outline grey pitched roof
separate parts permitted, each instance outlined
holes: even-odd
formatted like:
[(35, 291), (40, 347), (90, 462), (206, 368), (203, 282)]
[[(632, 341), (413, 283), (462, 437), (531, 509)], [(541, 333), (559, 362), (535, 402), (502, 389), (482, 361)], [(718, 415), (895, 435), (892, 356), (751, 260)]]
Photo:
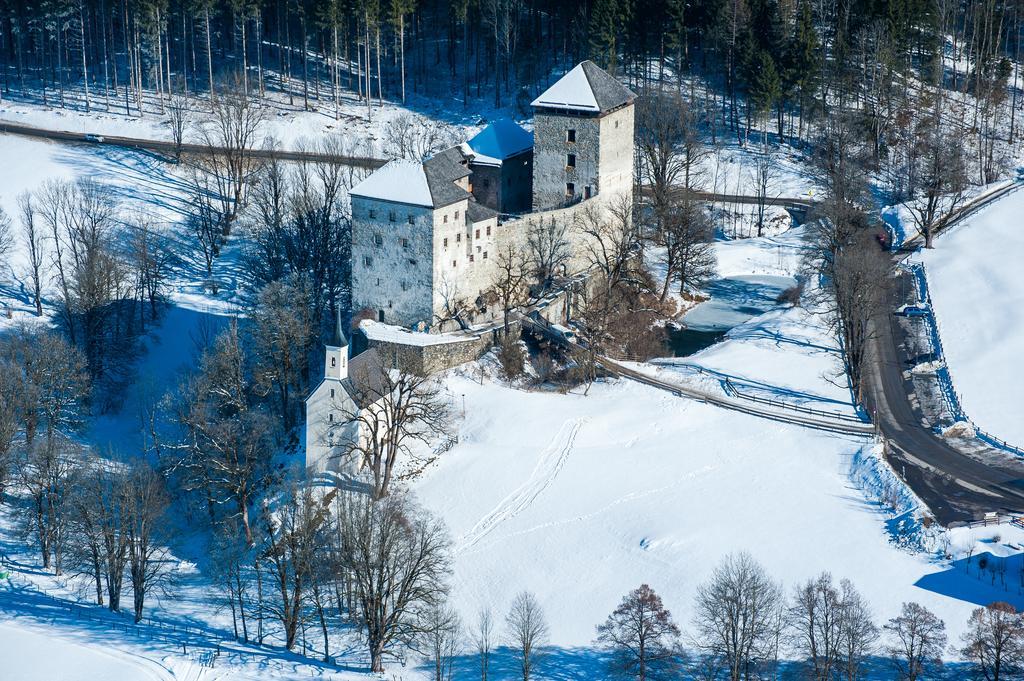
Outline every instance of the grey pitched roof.
[(532, 103), (533, 107), (577, 110), (591, 112), (606, 113), (631, 102), (636, 98), (635, 94), (616, 79), (591, 61), (587, 60), (579, 64), (557, 81), (536, 99)]
[(469, 192), (454, 183), (471, 174), (468, 164), (468, 158), (456, 147), (452, 147), (436, 154), (423, 163), (423, 167), (433, 202), (433, 208), (443, 207), (472, 196)]
[(469, 201), (466, 213), (471, 224), (499, 216), (497, 212), (475, 201)]

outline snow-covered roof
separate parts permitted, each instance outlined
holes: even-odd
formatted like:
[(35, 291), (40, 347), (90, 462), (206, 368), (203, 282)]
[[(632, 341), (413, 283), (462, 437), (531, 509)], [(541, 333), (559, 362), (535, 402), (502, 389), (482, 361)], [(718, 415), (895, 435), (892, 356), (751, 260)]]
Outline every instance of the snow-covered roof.
[(359, 327), (368, 340), (400, 344), (420, 347), (472, 341), (476, 340), (475, 336), (464, 334), (447, 333), (443, 334), (434, 334), (411, 331), (402, 327), (395, 326), (367, 319), (360, 322)]
[(439, 208), (470, 197), (471, 194), (454, 183), (472, 172), (466, 167), (467, 157), (458, 147), (452, 147), (437, 154), (423, 163), (402, 159), (392, 160), (372, 173), (353, 188), (349, 193), (353, 196), (434, 208)]
[(434, 203), (422, 163), (404, 159), (397, 159), (389, 162), (366, 177), (349, 192), (353, 196), (389, 201), (421, 206), (433, 207)]
[(508, 118), (504, 118), (491, 123), (464, 144), (474, 156), (474, 162), (487, 165), (500, 165), (502, 161), (528, 150), (533, 147), (533, 135)]
[(580, 63), (556, 82), (531, 103), (535, 107), (568, 109), (588, 112), (603, 113), (633, 101), (636, 95), (612, 76), (589, 60)]

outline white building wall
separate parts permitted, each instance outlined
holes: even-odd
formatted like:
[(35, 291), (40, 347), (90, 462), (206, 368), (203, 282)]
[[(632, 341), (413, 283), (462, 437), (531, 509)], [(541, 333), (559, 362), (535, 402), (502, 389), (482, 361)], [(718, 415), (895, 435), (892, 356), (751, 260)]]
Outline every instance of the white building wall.
[(352, 415), (356, 413), (356, 406), (344, 389), (342, 381), (338, 379), (325, 378), (310, 395), (306, 401), (305, 441), (306, 447), (306, 468), (317, 473), (330, 469), (337, 470), (343, 463), (340, 458), (345, 449), (345, 443), (358, 436), (358, 423), (350, 420)]
[(599, 168), (598, 179), (600, 195), (607, 200), (616, 194), (627, 193), (631, 196), (634, 184), (634, 105), (631, 104), (603, 116), (600, 121)]
[(435, 211), (430, 208), (352, 196), (352, 287), (354, 310), (369, 308), (375, 312), (375, 317), (388, 323), (411, 327), (430, 324), (433, 316), (434, 256)]

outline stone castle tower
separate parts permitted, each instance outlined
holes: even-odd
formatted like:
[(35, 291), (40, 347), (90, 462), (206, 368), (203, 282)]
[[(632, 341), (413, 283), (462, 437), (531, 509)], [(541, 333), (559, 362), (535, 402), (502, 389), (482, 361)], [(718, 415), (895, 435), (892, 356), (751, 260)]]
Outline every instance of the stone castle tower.
[(632, 192), (634, 165), (634, 102), (636, 95), (612, 76), (590, 61), (583, 61), (532, 102), (534, 109), (533, 207), (534, 212), (560, 208), (599, 195), (608, 196), (622, 192)]

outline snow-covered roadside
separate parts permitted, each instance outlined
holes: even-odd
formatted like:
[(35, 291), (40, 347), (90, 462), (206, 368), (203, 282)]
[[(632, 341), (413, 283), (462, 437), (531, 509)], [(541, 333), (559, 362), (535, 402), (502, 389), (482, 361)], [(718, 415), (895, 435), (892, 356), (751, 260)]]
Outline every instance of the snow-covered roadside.
[(1024, 253), (1024, 236), (1019, 228), (1021, 212), (1024, 208), (1024, 192), (1018, 191), (1004, 197), (936, 239), (934, 249), (923, 251), (920, 256), (927, 269), (932, 299), (946, 360), (964, 411), (982, 428), (1015, 445), (1024, 446), (1024, 421), (1020, 420), (1019, 406), (1024, 400), (1024, 367), (1019, 359), (1020, 339), (1024, 337), (1024, 292), (1019, 275), (1019, 262)]
[[(326, 135), (336, 134), (359, 142), (360, 153), (380, 157), (383, 153), (384, 131), (389, 122), (406, 115), (419, 120), (441, 119), (470, 136), (480, 120), (498, 114), (488, 111), (462, 114), (440, 109), (433, 102), (419, 102), (419, 108), (389, 102), (379, 105), (375, 103), (368, 119), (366, 106), (350, 95), (342, 96), (336, 119), (333, 101), (319, 101), (315, 110), (303, 111), (300, 104), (287, 104), (286, 97), (274, 95), (266, 101), (267, 115), (260, 132), (259, 138), (273, 138), (282, 149), (295, 150), (308, 147)], [(0, 106), (0, 121), (59, 131), (171, 141), (172, 133), (167, 114), (158, 112), (155, 101), (151, 103), (145, 116), (140, 117), (134, 107), (130, 115), (124, 113), (123, 105), (113, 102), (108, 112), (101, 102), (94, 102), (92, 111), (88, 114), (82, 109), (45, 107), (40, 104), (4, 100)], [(191, 116), (190, 124), (201, 121), (208, 110), (206, 102), (192, 101), (195, 111)], [(200, 141), (191, 126), (185, 133), (185, 141)]]

